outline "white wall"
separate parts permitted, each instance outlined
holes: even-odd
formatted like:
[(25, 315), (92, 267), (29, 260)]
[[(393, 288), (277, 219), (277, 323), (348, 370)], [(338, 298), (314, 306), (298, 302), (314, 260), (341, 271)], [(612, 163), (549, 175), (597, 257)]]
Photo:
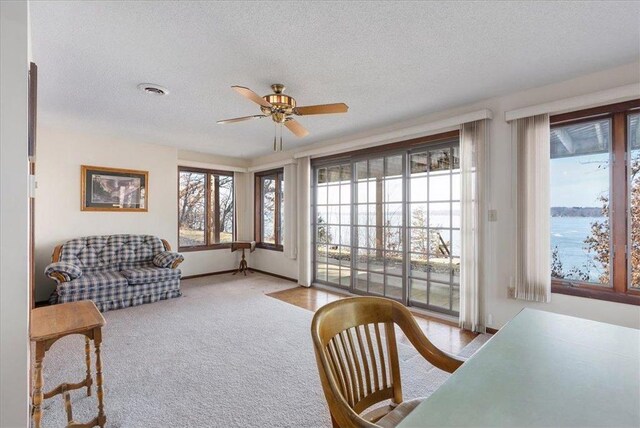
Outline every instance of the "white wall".
[[(36, 253), (37, 301), (46, 300), (54, 288), (53, 281), (44, 276), (43, 270), (50, 261), (53, 248), (69, 239), (91, 235), (124, 233), (137, 234), (152, 234), (168, 240), (173, 250), (177, 251), (177, 168), (181, 162), (176, 148), (135, 141), (125, 141), (103, 136), (65, 131), (43, 126), (39, 130), (38, 153), (36, 176), (38, 185), (36, 203)], [(80, 210), (80, 166), (89, 165), (144, 170), (149, 171), (148, 196), (149, 212), (93, 212)], [(184, 276), (234, 269), (238, 257), (227, 250), (184, 252), (185, 260), (181, 267)]]
[(28, 241), (28, 177), (27, 140), (28, 118), (27, 114), (28, 74), (28, 3), (16, 2), (0, 2), (0, 92), (1, 96), (0, 113), (0, 281), (0, 427), (26, 427), (29, 423), (29, 342), (28, 335), (29, 301), (28, 268), (29, 264)]
[[(512, 182), (514, 178), (510, 126), (503, 118), (507, 111), (640, 82), (640, 62), (630, 64), (551, 85), (519, 92), (440, 112), (409, 121), (396, 127), (388, 127), (366, 133), (366, 137), (370, 137), (372, 144), (376, 142), (376, 136), (392, 130), (405, 128), (421, 123), (430, 123), (485, 108), (492, 110), (494, 119), (489, 122), (488, 177), (487, 209), (497, 209), (499, 219), (495, 222), (483, 222), (487, 238), (485, 249), (486, 264), (485, 271), (484, 305), (486, 315), (491, 314), (493, 321), (488, 327), (499, 328), (526, 306), (640, 329), (640, 307), (631, 305), (557, 294), (552, 294), (552, 302), (548, 304), (529, 303), (508, 298), (508, 289), (514, 275), (514, 247), (515, 217)], [(256, 261), (261, 266), (273, 266), (269, 271), (295, 272), (288, 259), (260, 256)], [(296, 155), (295, 150), (266, 156), (252, 161), (252, 167), (286, 161)], [(344, 144), (349, 139), (342, 139), (315, 144), (298, 151), (325, 147), (329, 150), (333, 144)], [(468, 82), (472, 86), (478, 82)], [(429, 132), (435, 134), (442, 131)]]

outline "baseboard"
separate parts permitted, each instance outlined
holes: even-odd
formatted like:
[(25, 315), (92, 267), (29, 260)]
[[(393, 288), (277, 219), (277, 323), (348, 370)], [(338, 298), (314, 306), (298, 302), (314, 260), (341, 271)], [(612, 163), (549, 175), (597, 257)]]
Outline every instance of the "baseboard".
[(297, 283), (298, 281), (297, 279), (269, 272), (249, 267), (250, 272), (251, 271), (260, 273), (289, 281)]
[[(209, 276), (224, 274), (232, 273), (237, 272), (237, 269), (233, 269), (231, 270), (227, 270), (200, 274), (184, 276), (180, 279), (186, 280), (187, 279), (191, 279)], [(265, 271), (249, 267), (248, 269), (253, 272), (255, 272), (271, 276), (281, 279), (297, 283), (298, 281), (297, 279)]]
[(223, 274), (232, 273), (236, 271), (236, 269), (232, 269), (230, 270), (219, 271), (213, 272), (184, 276), (181, 277), (182, 280), (199, 278), (201, 277), (217, 275)]

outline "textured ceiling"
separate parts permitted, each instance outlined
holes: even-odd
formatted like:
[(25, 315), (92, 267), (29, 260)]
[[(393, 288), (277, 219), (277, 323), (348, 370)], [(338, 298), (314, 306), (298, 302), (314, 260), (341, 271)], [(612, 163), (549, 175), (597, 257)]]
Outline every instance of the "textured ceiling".
[[(579, 75), (632, 62), (639, 57), (640, 2), (508, 2), (314, 2), (247, 3), (243, 2), (35, 2), (30, 3), (34, 61), (39, 65), (39, 118), (40, 122), (223, 155), (253, 157), (270, 153), (274, 126), (268, 119), (228, 125), (216, 125), (215, 120), (260, 113), (257, 107), (230, 89), (235, 84), (250, 87), (261, 95), (268, 93), (270, 83), (283, 82), (300, 105), (345, 102), (351, 107), (348, 114), (299, 118), (311, 134), (301, 140), (285, 133), (285, 149), (357, 133), (486, 98), (567, 79)], [(157, 83), (171, 90), (167, 97), (154, 97), (136, 90), (137, 83)]]

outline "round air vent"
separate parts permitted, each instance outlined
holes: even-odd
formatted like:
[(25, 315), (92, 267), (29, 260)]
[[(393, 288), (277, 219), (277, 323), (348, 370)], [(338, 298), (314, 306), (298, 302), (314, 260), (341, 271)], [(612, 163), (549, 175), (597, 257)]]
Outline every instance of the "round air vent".
[(166, 88), (159, 85), (148, 83), (142, 83), (137, 86), (137, 88), (146, 93), (154, 95), (159, 96), (167, 95), (170, 92)]

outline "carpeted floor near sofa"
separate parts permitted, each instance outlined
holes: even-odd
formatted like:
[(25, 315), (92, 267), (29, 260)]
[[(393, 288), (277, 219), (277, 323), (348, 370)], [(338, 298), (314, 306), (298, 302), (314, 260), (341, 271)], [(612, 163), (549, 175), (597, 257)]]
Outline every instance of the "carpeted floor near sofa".
[[(291, 287), (292, 283), (256, 273), (249, 276), (219, 275), (183, 281), (184, 297), (105, 313), (107, 324), (103, 331), (103, 354), (107, 427), (331, 427), (329, 415), (319, 380), (309, 332), (313, 313), (264, 294)], [(47, 354), (44, 365), (46, 390), (62, 382), (75, 382), (84, 378), (84, 340), (79, 336), (69, 336), (56, 343)], [(430, 395), (449, 375), (430, 365), (411, 347), (399, 343), (404, 399)], [(95, 385), (93, 397), (86, 397), (84, 390), (72, 391), (74, 420), (86, 421), (96, 415)], [(62, 399), (58, 396), (45, 402), (43, 427), (65, 426), (66, 422)], [(490, 337), (482, 334), (464, 348), (460, 355), (469, 356)]]

